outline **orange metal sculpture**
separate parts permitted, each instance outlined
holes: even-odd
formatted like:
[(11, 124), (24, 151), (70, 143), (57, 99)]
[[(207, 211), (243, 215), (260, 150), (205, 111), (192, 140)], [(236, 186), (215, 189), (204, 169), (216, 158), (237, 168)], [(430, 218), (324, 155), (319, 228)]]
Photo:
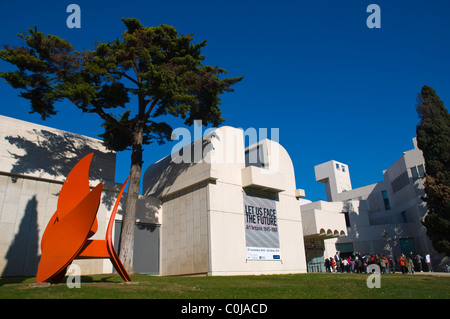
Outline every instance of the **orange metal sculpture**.
[(63, 279), (68, 267), (74, 259), (99, 258), (109, 258), (120, 276), (127, 282), (131, 282), (130, 277), (121, 262), (113, 246), (112, 237), (112, 232), (115, 216), (125, 187), (128, 181), (128, 177), (123, 185), (116, 200), (107, 228), (105, 240), (89, 240), (95, 234), (98, 228), (96, 216), (100, 201), (103, 184), (99, 184), (91, 191), (89, 185), (89, 168), (94, 153), (91, 153), (78, 162), (69, 174), (61, 189), (57, 205), (57, 209), (48, 223), (41, 240), (41, 249), (42, 253), (35, 282), (44, 282), (50, 280), (54, 282), (59, 282)]

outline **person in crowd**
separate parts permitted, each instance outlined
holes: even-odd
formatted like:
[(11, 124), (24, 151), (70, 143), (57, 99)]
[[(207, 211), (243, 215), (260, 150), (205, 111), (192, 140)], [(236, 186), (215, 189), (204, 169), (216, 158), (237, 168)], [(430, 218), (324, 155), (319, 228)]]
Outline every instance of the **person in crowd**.
[(386, 263), (386, 268), (385, 266), (386, 273), (390, 273), (390, 264), (388, 258), (385, 256), (383, 256), (384, 259)]
[(363, 272), (366, 273), (367, 273), (368, 259), (367, 254), (362, 257), (363, 265)]
[(419, 254), (418, 253), (415, 257), (415, 261), (418, 268), (417, 268), (419, 272), (423, 272), (422, 263), (423, 257)]
[(355, 263), (356, 261), (356, 272), (358, 273), (362, 273), (362, 258), (361, 260), (360, 255), (358, 259), (356, 259)]
[(332, 272), (336, 272), (336, 263), (333, 257), (330, 257), (330, 260)]
[(427, 266), (427, 270), (428, 272), (432, 272), (431, 262), (431, 258), (429, 253), (428, 252), (425, 256), (425, 261)]
[(375, 263), (375, 256), (374, 255), (370, 255), (368, 264), (370, 265)]
[(412, 265), (411, 267), (412, 262), (411, 258), (408, 256), (409, 257), (405, 257), (405, 261), (406, 273), (411, 273), (412, 275), (412, 268), (411, 270)]
[(349, 272), (348, 269), (349, 264), (348, 263), (348, 259), (344, 258), (343, 261), (343, 269), (344, 267), (343, 271), (348, 273)]
[(378, 255), (379, 254), (374, 254), (374, 263), (378, 265), (379, 267), (380, 265), (380, 259)]
[(345, 270), (343, 261), (346, 259), (340, 258), (339, 265), (340, 263), (340, 271), (342, 274)]
[(414, 265), (413, 260), (409, 255), (406, 259), (406, 264), (408, 271), (408, 273), (414, 274)]
[(412, 251), (411, 251), (409, 255), (409, 257), (410, 257), (413, 262), (414, 260), (414, 255)]
[(340, 257), (339, 252), (336, 252), (335, 257), (334, 255), (334, 259), (336, 264), (336, 272), (341, 272), (340, 266), (341, 262), (341, 258)]
[[(325, 258), (324, 264), (327, 272), (367, 273), (367, 267), (372, 264), (377, 264), (380, 268), (382, 274), (391, 273), (395, 274), (396, 268), (402, 272), (402, 274), (407, 274), (409, 273), (414, 274), (416, 270), (420, 272), (427, 271), (432, 272), (431, 263), (431, 258), (429, 253), (426, 254), (424, 259), (420, 254), (414, 255), (412, 252), (406, 256), (403, 252), (398, 259), (394, 256), (391, 255), (388, 257), (384, 255), (355, 253), (347, 257), (341, 257), (339, 252), (337, 252), (333, 257)], [(424, 263), (428, 266), (425, 271)]]
[(382, 274), (386, 273), (386, 258), (385, 260), (384, 256), (381, 256), (380, 260), (379, 264), (380, 262), (380, 269)]
[(398, 261), (401, 269), (402, 274), (406, 274), (407, 272), (406, 264), (405, 255), (402, 253)]
[(350, 260), (350, 271), (353, 273), (355, 269), (355, 261), (353, 257), (351, 257)]
[(390, 271), (394, 274), (395, 274), (395, 266), (396, 268), (395, 257), (394, 259), (391, 255), (389, 258)]
[(326, 270), (326, 272), (332, 272), (330, 271), (331, 265), (331, 263), (329, 259), (327, 258), (326, 258), (324, 263)]

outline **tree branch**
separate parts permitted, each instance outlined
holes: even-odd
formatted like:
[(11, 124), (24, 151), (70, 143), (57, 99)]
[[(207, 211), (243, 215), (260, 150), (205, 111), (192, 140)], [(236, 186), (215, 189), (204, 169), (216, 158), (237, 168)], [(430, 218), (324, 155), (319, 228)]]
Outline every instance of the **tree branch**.
[[(137, 82), (140, 83), (141, 81), (139, 74), (139, 72), (137, 68), (136, 63), (133, 63), (132, 66), (137, 78)], [(138, 85), (139, 87), (139, 84)]]
[[(147, 111), (146, 110), (145, 116), (145, 120), (147, 120), (149, 118), (152, 111), (158, 102), (159, 101), (158, 99), (154, 99)], [(147, 105), (150, 101), (152, 101), (153, 98), (147, 101)]]
[(99, 106), (95, 106), (95, 113), (99, 114), (101, 118), (105, 120), (107, 122), (118, 127), (123, 133), (128, 135), (132, 133), (128, 128), (123, 125), (113, 117), (110, 115), (104, 112), (104, 110)]
[(104, 111), (100, 106), (95, 106), (95, 109), (87, 109), (83, 107), (76, 102), (77, 101), (72, 101), (72, 103), (73, 103), (85, 113), (94, 113), (98, 114), (101, 118), (110, 124), (115, 126), (119, 128), (119, 130), (123, 133), (128, 135), (132, 133), (131, 132), (128, 128), (124, 126), (118, 121), (113, 117), (105, 112)]
[(124, 72), (110, 71), (110, 73), (122, 76), (126, 78), (134, 83), (138, 86), (139, 86), (139, 82), (125, 73)]

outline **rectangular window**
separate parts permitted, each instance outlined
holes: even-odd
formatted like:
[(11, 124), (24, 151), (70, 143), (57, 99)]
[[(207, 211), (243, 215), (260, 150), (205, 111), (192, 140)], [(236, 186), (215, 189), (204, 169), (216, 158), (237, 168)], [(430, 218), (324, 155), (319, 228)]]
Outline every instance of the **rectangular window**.
[(425, 177), (425, 169), (423, 164), (422, 164), (418, 166), (419, 177)]
[(245, 165), (246, 167), (250, 166), (254, 166), (262, 168), (265, 168), (266, 165), (265, 160), (265, 151), (263, 145), (259, 145), (250, 149), (245, 152)]
[(341, 253), (353, 253), (354, 249), (353, 247), (353, 243), (336, 243), (335, 246), (337, 251), (339, 251)]
[(403, 223), (407, 223), (408, 221), (406, 211), (402, 211), (401, 214), (402, 219)]
[(389, 210), (391, 209), (388, 196), (387, 193), (387, 191), (382, 191), (382, 195), (384, 203), (385, 209), (385, 210)]
[(339, 165), (340, 164), (336, 163), (336, 169), (340, 170), (339, 169)]
[(345, 222), (347, 227), (351, 227), (349, 215), (349, 212), (343, 212), (345, 218)]
[(415, 179), (419, 178), (419, 174), (417, 168), (418, 167), (412, 167), (410, 168), (413, 179)]

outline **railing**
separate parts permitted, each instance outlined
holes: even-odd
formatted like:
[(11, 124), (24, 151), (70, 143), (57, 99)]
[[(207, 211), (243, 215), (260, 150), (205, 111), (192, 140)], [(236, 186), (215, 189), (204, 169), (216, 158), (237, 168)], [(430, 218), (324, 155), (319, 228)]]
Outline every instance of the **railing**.
[(308, 273), (312, 273), (325, 272), (324, 262), (311, 262), (307, 264), (307, 269)]

